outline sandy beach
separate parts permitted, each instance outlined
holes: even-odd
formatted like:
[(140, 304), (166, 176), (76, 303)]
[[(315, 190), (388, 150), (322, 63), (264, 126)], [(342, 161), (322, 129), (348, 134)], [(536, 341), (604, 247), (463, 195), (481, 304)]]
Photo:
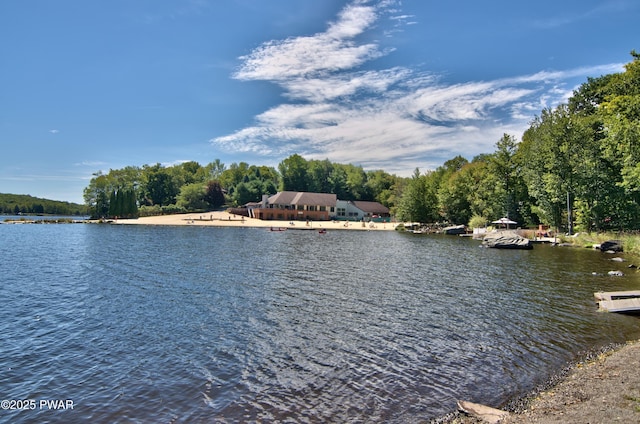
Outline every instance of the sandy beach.
[(157, 225), (190, 226), (235, 227), (260, 228), (266, 228), (294, 230), (350, 230), (379, 231), (394, 230), (398, 223), (368, 223), (348, 221), (292, 221), (262, 220), (233, 215), (225, 211), (213, 211), (215, 212), (194, 213), (143, 217), (136, 219), (125, 219), (113, 220), (112, 224), (135, 225)]

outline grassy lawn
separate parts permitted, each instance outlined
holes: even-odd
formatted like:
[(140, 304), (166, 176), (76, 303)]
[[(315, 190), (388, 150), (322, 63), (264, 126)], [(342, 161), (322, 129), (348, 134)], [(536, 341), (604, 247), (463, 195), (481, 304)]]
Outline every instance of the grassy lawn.
[(613, 233), (578, 233), (577, 236), (571, 236), (559, 235), (558, 238), (560, 242), (573, 244), (577, 247), (591, 247), (595, 244), (600, 244), (609, 240), (620, 240), (622, 243), (624, 251), (627, 254), (640, 258), (640, 235), (635, 234)]

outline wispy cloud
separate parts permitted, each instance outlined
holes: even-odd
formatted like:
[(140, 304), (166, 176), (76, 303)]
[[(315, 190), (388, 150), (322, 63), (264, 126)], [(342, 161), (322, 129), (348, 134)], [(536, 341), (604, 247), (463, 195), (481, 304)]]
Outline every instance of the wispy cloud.
[(162, 162), (161, 165), (165, 167), (170, 167), (180, 165), (187, 162), (188, 162), (192, 161), (190, 160), (178, 159), (180, 160), (175, 160), (168, 162)]
[(107, 165), (107, 163), (102, 161), (91, 161), (85, 160), (85, 161), (74, 163), (74, 166), (84, 166), (93, 168), (100, 167), (106, 165)]
[(374, 30), (383, 16), (391, 15), (393, 24), (409, 21), (410, 16), (399, 14), (393, 2), (372, 3), (357, 1), (344, 8), (336, 21), (329, 24), (326, 31), (309, 36), (268, 41), (246, 56), (241, 57), (242, 64), (232, 77), (241, 80), (264, 80), (273, 82), (283, 89), (284, 102), (256, 116), (254, 125), (211, 140), (217, 147), (231, 151), (252, 153), (278, 160), (296, 152), (308, 158), (329, 159), (336, 162), (360, 164), (367, 169), (380, 168), (403, 175), (409, 175), (415, 167), (426, 168), (434, 167), (459, 154), (469, 158), (477, 154), (491, 151), (504, 132), (519, 136), (535, 114), (545, 107), (552, 107), (567, 99), (574, 87), (569, 81), (578, 77), (594, 76), (622, 70), (621, 64), (561, 71), (547, 71), (490, 81), (474, 81), (447, 85), (437, 76), (425, 71), (401, 67), (386, 69), (363, 69), (364, 64), (387, 53), (367, 33)]
[(533, 22), (533, 27), (541, 29), (551, 29), (584, 21), (592, 18), (599, 20), (606, 19), (604, 16), (614, 12), (628, 11), (639, 8), (636, 0), (607, 0), (590, 9), (570, 15), (558, 16), (553, 15), (546, 19), (538, 19)]
[(337, 21), (330, 24), (327, 31), (310, 36), (292, 38), (267, 42), (248, 55), (240, 58), (244, 62), (239, 70), (235, 73), (234, 77), (241, 80), (265, 80), (285, 82), (292, 78), (308, 77), (316, 75), (324, 75), (331, 72), (351, 69), (360, 65), (369, 60), (379, 57), (384, 54), (375, 43), (357, 44), (354, 38), (362, 33), (376, 21), (377, 15), (375, 7), (358, 4), (353, 4), (343, 9)]
[(10, 175), (0, 175), (0, 180), (13, 181), (52, 181), (69, 182), (89, 179), (91, 178), (84, 175), (64, 174), (48, 174), (32, 174)]

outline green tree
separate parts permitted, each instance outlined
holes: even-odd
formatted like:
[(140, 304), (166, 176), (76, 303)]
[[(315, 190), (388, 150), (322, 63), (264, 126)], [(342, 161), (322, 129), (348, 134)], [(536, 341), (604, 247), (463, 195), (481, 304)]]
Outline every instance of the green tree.
[(159, 163), (155, 165), (143, 167), (143, 175), (144, 177), (142, 190), (144, 194), (145, 202), (150, 205), (156, 205), (165, 206), (175, 203), (177, 194), (179, 193), (179, 188), (175, 182), (170, 172)]
[(350, 195), (347, 180), (347, 174), (345, 170), (342, 166), (333, 166), (331, 173), (328, 180), (330, 188), (329, 193), (336, 194), (337, 198), (343, 200), (353, 200), (355, 199), (350, 199)]
[(496, 193), (498, 185), (497, 177), (490, 169), (489, 163), (493, 155), (485, 154), (474, 158), (470, 164), (466, 166), (461, 170), (469, 173), (469, 178), (473, 183), (473, 187), (470, 192), (469, 197), (469, 201), (472, 217), (480, 217), (486, 221), (492, 218), (500, 216), (503, 212), (503, 204), (501, 200), (503, 197)]
[(85, 203), (89, 209), (89, 213), (92, 218), (98, 218), (107, 217), (109, 214), (109, 196), (114, 189), (111, 184), (108, 177), (99, 171), (99, 172), (93, 174), (93, 177), (90, 181), (89, 186), (84, 189), (83, 195)]
[(396, 202), (395, 193), (395, 188), (398, 177), (390, 174), (382, 170), (367, 171), (367, 191), (370, 193), (374, 200), (390, 208), (394, 207)]
[(250, 183), (242, 182), (236, 186), (233, 197), (233, 203), (238, 206), (243, 205), (247, 203), (257, 201), (258, 193), (255, 185)]
[(527, 191), (527, 187), (522, 176), (522, 165), (517, 154), (518, 152), (518, 143), (515, 137), (505, 133), (500, 140), (496, 143), (496, 151), (488, 157), (489, 172), (495, 176), (495, 182), (497, 183), (495, 196), (502, 205), (501, 215), (509, 217), (519, 222), (523, 222), (526, 218), (530, 217), (529, 206), (529, 196)]
[(281, 191), (300, 191), (304, 192), (309, 191), (308, 176), (308, 162), (301, 156), (297, 154), (294, 154), (283, 160), (278, 166), (281, 176)]
[(603, 150), (606, 158), (620, 165), (622, 179), (620, 183), (631, 202), (636, 204), (640, 203), (640, 54), (632, 51), (633, 61), (625, 66), (625, 72), (615, 75), (610, 78), (608, 86), (610, 93), (602, 104), (601, 112), (606, 130), (606, 135), (603, 140)]
[(207, 170), (202, 167), (198, 162), (192, 161), (187, 161), (171, 167), (167, 168), (167, 171), (171, 174), (176, 185), (179, 188), (187, 184), (192, 184), (198, 182), (203, 182), (208, 178), (207, 174)]
[(633, 51), (634, 60), (626, 66), (625, 72), (596, 78), (590, 78), (576, 90), (566, 105), (561, 105), (553, 110), (544, 110), (525, 133), (517, 153), (523, 166), (523, 175), (530, 194), (536, 201), (534, 211), (546, 222), (559, 227), (574, 221), (582, 230), (619, 229), (638, 228), (640, 212), (640, 126), (640, 57)]
[(454, 224), (465, 224), (471, 219), (471, 206), (469, 201), (473, 187), (472, 183), (469, 179), (469, 173), (462, 169), (449, 175), (446, 181), (443, 181), (438, 190), (437, 195), (441, 213), (446, 220)]
[[(582, 133), (576, 125), (576, 121), (569, 112), (567, 105), (561, 105), (553, 110), (547, 109), (543, 110), (542, 115), (534, 120), (530, 128), (525, 132), (521, 146), (525, 159), (523, 169), (523, 175), (529, 189), (529, 194), (536, 199), (538, 215), (546, 222), (558, 228), (570, 229), (566, 226), (570, 218), (564, 211), (572, 209), (578, 182), (576, 169), (576, 165), (583, 159), (581, 149)], [(567, 209), (567, 199), (569, 204)]]
[(308, 188), (310, 192), (325, 193), (332, 193), (332, 188), (330, 178), (334, 168), (334, 165), (327, 159), (323, 160), (312, 160), (308, 162), (307, 176), (308, 180)]
[(138, 212), (137, 197), (134, 189), (129, 188), (125, 190), (125, 207), (123, 211), (123, 215), (128, 218), (134, 218), (138, 217)]
[(138, 216), (138, 212), (135, 193), (133, 189), (121, 189), (117, 190), (113, 190), (109, 197), (108, 216), (112, 218), (133, 218)]
[(188, 211), (202, 211), (206, 210), (208, 205), (205, 199), (205, 187), (202, 183), (196, 182), (198, 183), (186, 184), (181, 187), (180, 192), (177, 197), (176, 205), (181, 208), (183, 208)]
[(219, 160), (221, 159), (215, 159), (214, 161), (206, 165), (205, 169), (207, 173), (207, 178), (210, 180), (218, 180), (222, 174), (226, 169), (226, 165)]
[(113, 190), (110, 195), (109, 198), (109, 211), (108, 213), (109, 217), (116, 217), (119, 213), (119, 208), (117, 204), (117, 199), (116, 192), (117, 191)]
[(368, 190), (367, 181), (367, 175), (361, 166), (356, 166), (351, 164), (343, 165), (347, 178), (346, 182), (349, 194), (348, 199), (351, 200), (364, 200), (368, 201), (373, 200), (373, 197)]
[(421, 175), (417, 167), (412, 176), (407, 182), (399, 202), (397, 210), (399, 220), (425, 223), (434, 221), (436, 215), (435, 210), (436, 202), (435, 187), (431, 184), (433, 180), (424, 175)]
[(221, 173), (219, 181), (222, 187), (226, 189), (229, 195), (233, 195), (236, 186), (244, 180), (247, 175), (249, 171), (249, 165), (243, 161), (239, 163), (232, 163), (225, 171)]

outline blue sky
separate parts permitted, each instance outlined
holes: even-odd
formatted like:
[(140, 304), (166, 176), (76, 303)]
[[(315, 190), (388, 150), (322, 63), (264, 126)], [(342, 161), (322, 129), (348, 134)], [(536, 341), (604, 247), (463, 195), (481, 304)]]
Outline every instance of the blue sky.
[(421, 0), (342, 1), (334, 0), (0, 0), (0, 191), (82, 203), (82, 192), (95, 172), (154, 163), (170, 165), (193, 159), (204, 165), (218, 158), (228, 166), (234, 162), (274, 166), (294, 152), (308, 159), (326, 159), (407, 176), (417, 167), (426, 172), (459, 154), (469, 159), (480, 153), (490, 153), (504, 132), (520, 138), (534, 115), (565, 100), (586, 78), (622, 71), (632, 49), (640, 50), (640, 3), (636, 0), (441, 1)]

